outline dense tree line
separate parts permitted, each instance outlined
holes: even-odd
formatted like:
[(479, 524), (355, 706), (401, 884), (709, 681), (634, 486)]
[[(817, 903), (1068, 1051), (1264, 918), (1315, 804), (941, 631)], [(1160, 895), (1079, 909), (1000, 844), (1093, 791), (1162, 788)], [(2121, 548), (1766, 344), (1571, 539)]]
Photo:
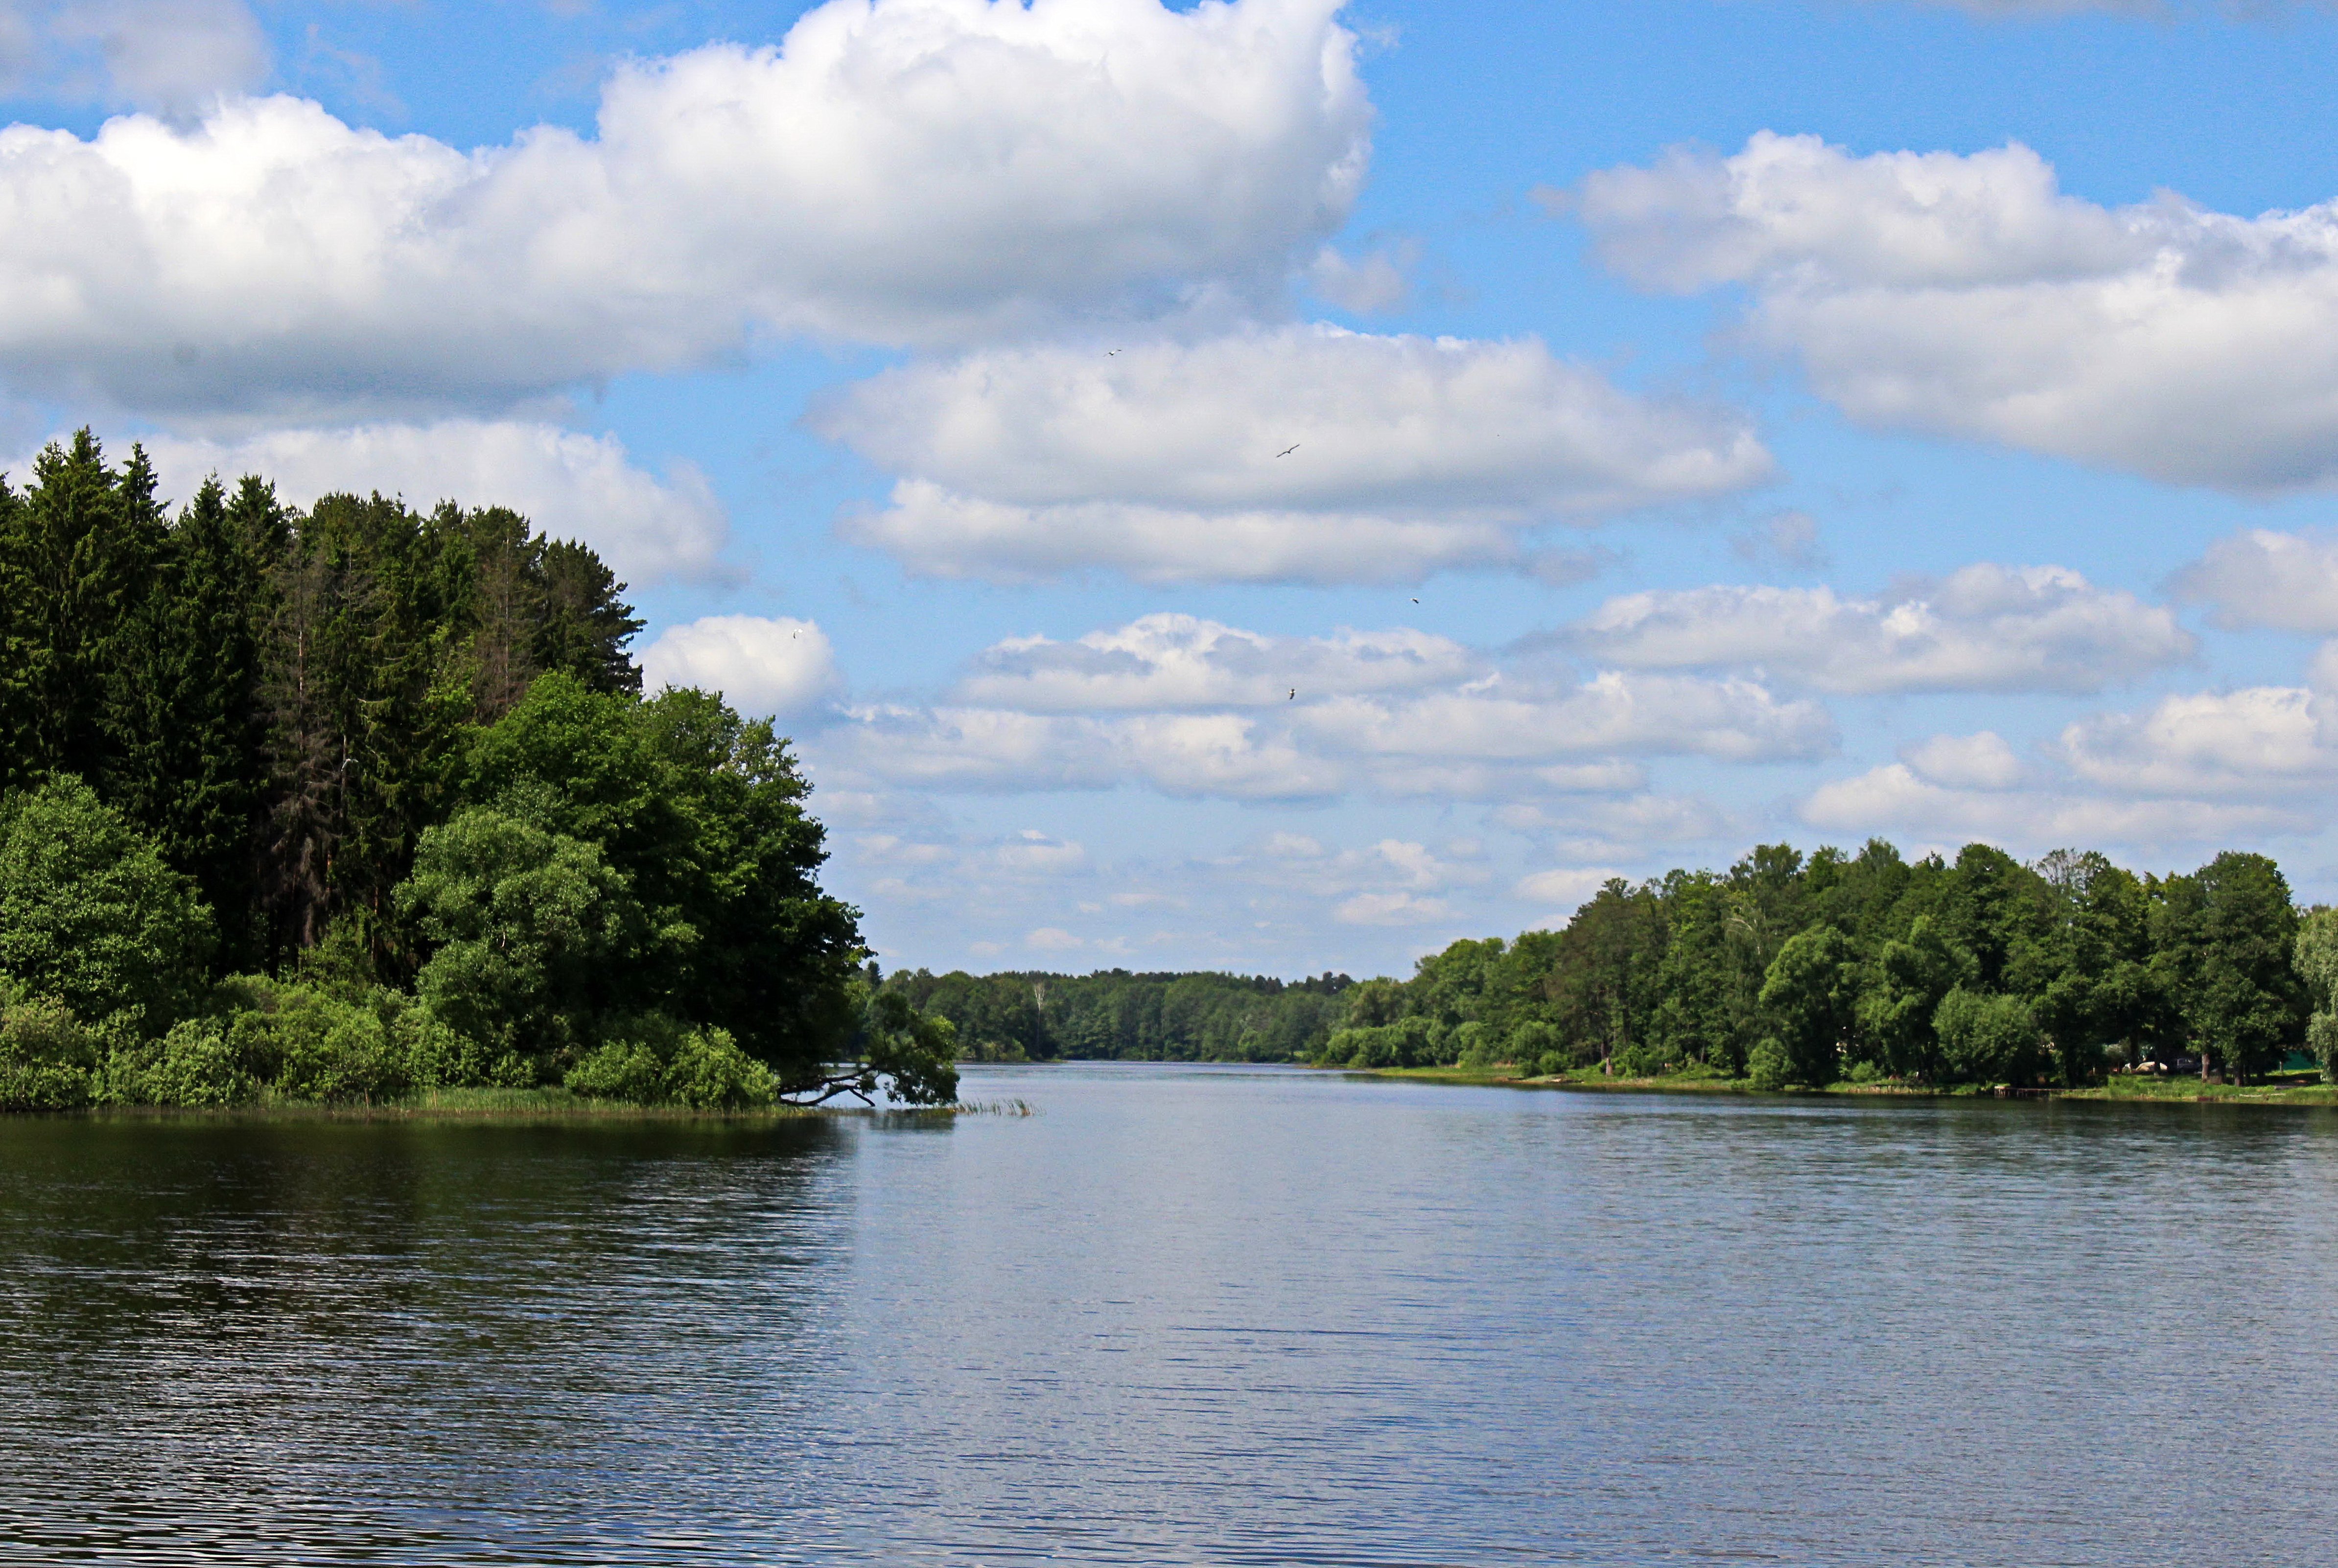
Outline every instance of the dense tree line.
[(823, 837), (785, 741), (702, 691), (644, 697), (628, 644), (641, 627), (611, 570), (585, 545), (545, 537), (512, 511), (337, 495), (292, 509), (260, 478), (206, 483), (172, 514), (142, 452), (116, 466), (88, 433), (43, 452), (23, 489), (0, 479), (0, 1102), (20, 1105), (393, 1095), (420, 1087), (559, 1084), (604, 1097), (727, 1104), (877, 1090), (928, 1102), (955, 1093), (948, 1027), (873, 991), (855, 910), (822, 892)]
[(1421, 960), (1410, 980), (1370, 980), (1350, 992), (1346, 1018), (1316, 1059), (1361, 1066), (1507, 1063), (1539, 1074), (1594, 1066), (1628, 1076), (1700, 1071), (1777, 1086), (1891, 1078), (1922, 1084), (2086, 1083), (2124, 1065), (2215, 1071), (2243, 1081), (2274, 1068), (2310, 1038), (2326, 1064), (2338, 1066), (2338, 914), (2297, 911), (2279, 867), (2262, 855), (2225, 852), (2192, 873), (2136, 876), (2098, 854), (2059, 851), (2028, 865), (1987, 844), (1910, 863), (1889, 843), (1872, 839), (1855, 854), (1763, 845), (1724, 872), (1678, 870), (1644, 884), (1611, 880), (1560, 929), (1457, 944)]
[(1013, 972), (977, 976), (957, 971), (938, 975), (921, 970), (896, 973), (885, 983), (920, 1010), (952, 1024), (963, 1057), (994, 1062), (1063, 1059), (1292, 1062), (1312, 1058), (1344, 1015), (1349, 977), (1332, 974), (1297, 982), (1213, 973), (1135, 974), (1116, 969), (1082, 976), (1039, 972)]

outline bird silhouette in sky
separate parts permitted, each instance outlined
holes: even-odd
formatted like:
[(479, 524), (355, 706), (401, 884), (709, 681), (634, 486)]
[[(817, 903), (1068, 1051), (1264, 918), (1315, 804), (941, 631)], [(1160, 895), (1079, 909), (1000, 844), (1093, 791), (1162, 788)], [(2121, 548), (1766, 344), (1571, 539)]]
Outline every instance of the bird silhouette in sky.
[(1420, 600), (1416, 596), (1411, 599), (1411, 603), (1415, 604), (1420, 603)]
[(1294, 687), (1290, 691), (1290, 695), (1287, 701), (1295, 701), (1296, 692)]
[(1113, 357), (1123, 351), (1120, 348), (1107, 351), (1106, 357)]
[(1276, 455), (1278, 458), (1286, 456), (1299, 449), (1299, 444), (1295, 444)]

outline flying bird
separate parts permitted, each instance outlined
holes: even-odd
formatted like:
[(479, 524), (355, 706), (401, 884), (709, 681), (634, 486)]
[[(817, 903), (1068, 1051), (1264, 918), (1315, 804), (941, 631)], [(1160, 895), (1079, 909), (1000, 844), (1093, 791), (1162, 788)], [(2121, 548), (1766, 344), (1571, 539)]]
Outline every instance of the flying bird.
[(1420, 603), (1420, 600), (1417, 597), (1413, 597), (1410, 602), (1416, 604)]
[(1299, 449), (1299, 444), (1294, 443), (1292, 446), (1285, 449), (1276, 455), (1278, 458), (1286, 456)]
[(1290, 691), (1290, 695), (1287, 701), (1295, 701), (1296, 692), (1294, 687)]
[(1123, 351), (1120, 348), (1107, 351), (1106, 357), (1113, 357)]

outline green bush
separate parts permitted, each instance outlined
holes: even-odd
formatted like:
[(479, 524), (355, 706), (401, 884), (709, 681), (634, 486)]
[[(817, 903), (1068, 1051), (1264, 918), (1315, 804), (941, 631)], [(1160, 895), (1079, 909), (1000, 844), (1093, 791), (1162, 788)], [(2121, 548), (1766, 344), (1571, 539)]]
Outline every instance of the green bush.
[(612, 1042), (587, 1054), (565, 1074), (565, 1086), (577, 1095), (636, 1103), (653, 1103), (664, 1098), (665, 1064), (652, 1047), (641, 1042)]
[(777, 1085), (770, 1068), (745, 1054), (727, 1030), (712, 1029), (691, 1032), (666, 1067), (664, 1087), (668, 1099), (698, 1109), (739, 1109), (769, 1105), (776, 1096)]
[(0, 798), (0, 973), (27, 995), (54, 998), (74, 1017), (101, 1029), (159, 1035), (199, 1002), (214, 939), (211, 916), (190, 879), (171, 868), (155, 845), (77, 779), (66, 778)]
[(1483, 1072), (1492, 1067), (1496, 1061), (1493, 1034), (1482, 1023), (1472, 1021), (1462, 1024), (1453, 1031), (1449, 1040), (1454, 1054), (1454, 1064), (1468, 1071)]
[(180, 1022), (159, 1042), (117, 1046), (108, 1064), (106, 1097), (118, 1102), (174, 1106), (216, 1108), (245, 1103), (256, 1097), (260, 1087), (228, 1041), (224, 1025), (217, 1019), (192, 1019)]
[(0, 1111), (54, 1111), (86, 1106), (97, 1097), (100, 1054), (95, 1037), (62, 1004), (53, 1001), (10, 1004), (0, 1009)]
[(488, 808), (473, 808), (421, 835), (412, 877), (395, 891), (398, 906), (437, 948), (417, 976), (417, 992), (450, 1027), (495, 1052), (562, 1059), (589, 1036), (596, 1006), (610, 994), (610, 981), (637, 962), (648, 934), (645, 919), (625, 877), (607, 865), (599, 848)]
[(1674, 1072), (1678, 1061), (1677, 1048), (1666, 1044), (1636, 1042), (1615, 1054), (1614, 1070), (1620, 1076), (1637, 1078), (1654, 1077)]
[(653, 1016), (630, 1021), (629, 1031), (638, 1037), (610, 1041), (585, 1055), (564, 1078), (566, 1088), (582, 1096), (644, 1104), (676, 1103), (698, 1109), (743, 1109), (769, 1105), (778, 1097), (779, 1084), (768, 1066), (746, 1055), (731, 1034), (720, 1029), (685, 1029), (668, 1019)]
[(1793, 1063), (1783, 1044), (1774, 1037), (1765, 1036), (1749, 1053), (1747, 1065), (1749, 1081), (1754, 1088), (1770, 1093), (1787, 1088), (1793, 1080)]
[(1974, 992), (1959, 985), (1941, 999), (1933, 1021), (1950, 1082), (1989, 1083), (2029, 1083), (2044, 1069), (2046, 1054), (2044, 1036), (2028, 1004), (2019, 997)]
[(224, 1034), (231, 1054), (243, 1070), (283, 1099), (336, 1102), (392, 1098), (416, 1086), (408, 1052), (412, 1034), (395, 1026), (408, 1004), (396, 995), (378, 990), (354, 1001), (309, 986), (246, 979), (241, 983), (254, 1004), (231, 1015)]

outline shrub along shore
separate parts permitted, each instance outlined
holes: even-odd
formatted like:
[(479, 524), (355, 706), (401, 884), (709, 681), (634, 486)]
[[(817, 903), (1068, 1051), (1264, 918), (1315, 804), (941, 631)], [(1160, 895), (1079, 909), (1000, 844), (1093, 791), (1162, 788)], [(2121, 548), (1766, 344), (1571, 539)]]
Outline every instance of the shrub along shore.
[(628, 645), (640, 626), (612, 573), (583, 544), (546, 538), (509, 510), (329, 495), (305, 512), (281, 505), (264, 479), (207, 483), (172, 515), (142, 453), (115, 466), (87, 432), (39, 456), (29, 487), (0, 486), (0, 1110), (432, 1102), (432, 1095), (558, 1093), (580, 1102), (733, 1110), (850, 1097), (942, 1105), (957, 1092), (951, 1029), (879, 985), (852, 909), (820, 887), (824, 836), (786, 741), (706, 691), (671, 689), (646, 699)]

